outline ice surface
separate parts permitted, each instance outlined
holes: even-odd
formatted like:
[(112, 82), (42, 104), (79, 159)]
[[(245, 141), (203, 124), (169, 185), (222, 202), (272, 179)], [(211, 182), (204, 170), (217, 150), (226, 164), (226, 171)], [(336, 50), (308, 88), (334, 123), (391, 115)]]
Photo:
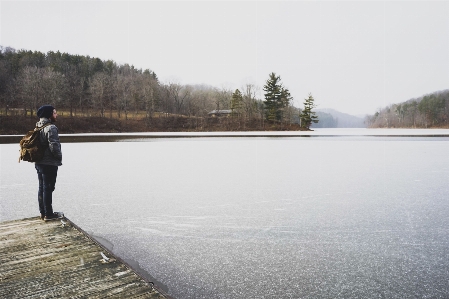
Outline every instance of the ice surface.
[[(449, 165), (449, 141), (443, 137), (434, 139), (393, 137), (374, 139), (368, 137), (352, 138), (243, 138), (169, 138), (147, 139), (143, 142), (66, 143), (62, 145), (64, 160), (59, 170), (53, 206), (85, 230), (110, 242), (115, 253), (124, 258), (137, 261), (142, 268), (169, 288), (169, 294), (177, 298), (419, 298), (429, 297), (442, 298), (449, 296), (449, 216), (448, 185)], [(17, 162), (18, 145), (1, 145), (0, 221), (37, 216), (37, 180), (33, 164)]]

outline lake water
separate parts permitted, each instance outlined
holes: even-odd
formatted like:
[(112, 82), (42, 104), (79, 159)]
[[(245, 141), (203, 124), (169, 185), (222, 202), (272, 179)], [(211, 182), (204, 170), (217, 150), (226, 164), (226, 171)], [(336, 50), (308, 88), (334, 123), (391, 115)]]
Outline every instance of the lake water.
[[(54, 199), (54, 210), (64, 212), (69, 219), (112, 248), (115, 254), (136, 264), (152, 276), (156, 283), (176, 298), (449, 298), (449, 130), (327, 130), (321, 129), (304, 137), (302, 133), (295, 137), (283, 132), (278, 138), (271, 133), (249, 133), (226, 137), (189, 134), (157, 135), (130, 135), (122, 142), (89, 142), (63, 143), (63, 165), (59, 170)], [(17, 163), (18, 144), (0, 144), (0, 221), (37, 216), (37, 177), (32, 163)]]

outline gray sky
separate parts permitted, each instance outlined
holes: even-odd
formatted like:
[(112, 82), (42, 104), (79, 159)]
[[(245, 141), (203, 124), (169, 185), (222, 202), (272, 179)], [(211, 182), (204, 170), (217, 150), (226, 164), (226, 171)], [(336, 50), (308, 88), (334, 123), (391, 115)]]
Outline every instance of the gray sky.
[(393, 103), (397, 103), (432, 92), (449, 88), (449, 1), (201, 1), (2, 1), (0, 3), (0, 45), (41, 52), (58, 51), (113, 60), (120, 64), (129, 63), (138, 68), (153, 70), (163, 83), (203, 84), (234, 89), (252, 83), (262, 88), (271, 72), (278, 74), (295, 99), (295, 106), (302, 107), (303, 101), (311, 92), (319, 108), (332, 108), (350, 114), (373, 114), (377, 109)]

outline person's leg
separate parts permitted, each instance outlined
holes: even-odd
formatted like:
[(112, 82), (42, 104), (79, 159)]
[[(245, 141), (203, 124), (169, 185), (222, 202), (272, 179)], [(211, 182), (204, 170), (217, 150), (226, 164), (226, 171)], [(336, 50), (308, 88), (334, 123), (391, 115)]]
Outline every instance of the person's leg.
[(38, 176), (39, 187), (38, 188), (38, 200), (39, 210), (42, 220), (45, 215), (45, 211), (43, 199), (43, 179), (42, 170), (39, 164), (35, 164), (35, 168), (37, 172)]
[(41, 165), (43, 170), (42, 176), (43, 180), (43, 203), (45, 212), (45, 216), (53, 216), (52, 199), (52, 194), (55, 189), (56, 180), (58, 168), (57, 166), (47, 165)]

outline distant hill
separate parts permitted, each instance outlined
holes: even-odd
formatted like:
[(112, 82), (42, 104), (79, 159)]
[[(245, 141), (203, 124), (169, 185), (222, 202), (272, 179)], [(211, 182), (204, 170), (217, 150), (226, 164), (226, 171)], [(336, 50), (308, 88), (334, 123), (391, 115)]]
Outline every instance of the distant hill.
[(335, 110), (333, 109), (327, 108), (325, 109), (315, 109), (319, 120), (318, 124), (312, 124), (311, 128), (364, 128), (368, 126), (365, 123), (364, 118), (344, 113)]
[(367, 123), (370, 128), (449, 128), (449, 89), (436, 91), (417, 98), (413, 98), (401, 103), (393, 104), (379, 110), (373, 115), (367, 116)]

